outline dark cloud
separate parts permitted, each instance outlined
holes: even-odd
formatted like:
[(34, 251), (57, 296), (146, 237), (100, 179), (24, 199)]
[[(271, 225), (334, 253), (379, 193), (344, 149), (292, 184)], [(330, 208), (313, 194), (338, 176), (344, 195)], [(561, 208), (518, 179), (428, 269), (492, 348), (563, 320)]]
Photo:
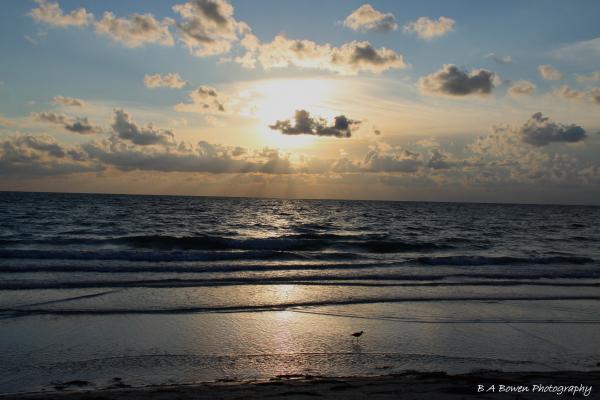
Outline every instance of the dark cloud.
[(71, 118), (65, 115), (48, 112), (44, 112), (42, 113), (34, 114), (39, 121), (61, 125), (65, 130), (83, 135), (101, 133), (101, 128), (93, 126), (86, 117), (81, 117)]
[(258, 173), (279, 174), (292, 172), (289, 159), (282, 156), (277, 150), (267, 149), (248, 155), (246, 150), (238, 147), (228, 147), (201, 141), (194, 145), (183, 143), (171, 148), (155, 146), (150, 147), (135, 145), (113, 138), (113, 140), (96, 141), (82, 145), (82, 147), (89, 157), (124, 171), (139, 170), (170, 172), (212, 173)]
[(355, 41), (342, 45), (340, 49), (332, 53), (331, 60), (334, 65), (337, 64), (346, 65), (356, 71), (365, 70), (369, 70), (373, 72), (380, 72), (390, 68), (403, 68), (406, 66), (402, 56), (390, 50), (384, 48), (378, 49), (374, 48), (370, 43), (365, 41), (361, 42)]
[(80, 172), (100, 171), (101, 167), (95, 163), (88, 162), (86, 155), (77, 150), (63, 147), (51, 136), (45, 135), (36, 136), (32, 135), (16, 135), (0, 140), (0, 175), (11, 177), (31, 177), (66, 174)]
[(390, 172), (413, 173), (417, 171), (423, 164), (420, 154), (399, 148), (395, 148), (384, 150), (378, 148), (374, 148), (367, 153), (363, 161), (362, 165), (365, 170), (371, 172)]
[(320, 136), (327, 136), (343, 138), (351, 137), (351, 131), (361, 122), (348, 119), (345, 115), (335, 116), (333, 125), (329, 125), (325, 119), (321, 118), (312, 118), (307, 110), (297, 110), (294, 117), (294, 121), (288, 120), (279, 120), (274, 124), (269, 126), (272, 130), (277, 130), (284, 134), (291, 135), (306, 134)]
[(207, 86), (201, 86), (189, 93), (188, 97), (190, 101), (186, 103), (180, 103), (175, 105), (174, 110), (181, 112), (193, 112), (200, 113), (217, 114), (225, 112), (225, 105), (220, 95), (214, 88)]
[(172, 131), (156, 129), (150, 124), (146, 127), (140, 127), (132, 121), (127, 113), (123, 110), (116, 109), (114, 112), (114, 121), (112, 125), (112, 128), (115, 134), (120, 138), (141, 146), (148, 145), (153, 145), (160, 144), (165, 145), (174, 144), (174, 135)]
[(151, 123), (145, 128), (139, 127), (124, 110), (115, 110), (113, 128), (114, 134), (107, 139), (93, 141), (82, 145), (81, 149), (87, 158), (107, 166), (111, 166), (123, 171), (140, 170), (170, 172), (227, 173), (254, 173), (283, 174), (292, 172), (290, 160), (276, 149), (265, 149), (251, 153), (247, 150), (238, 146), (225, 146), (202, 141), (192, 144), (176, 140), (175, 135), (172, 131), (154, 128)]
[(592, 102), (593, 103), (599, 105), (600, 105), (600, 88), (594, 88), (590, 90), (590, 98)]
[(430, 152), (431, 156), (427, 164), (428, 167), (438, 170), (451, 168), (452, 164), (448, 160), (448, 155), (439, 149), (434, 148)]
[[(13, 136), (10, 140), (6, 140), (2, 142), (2, 147), (4, 155), (10, 154), (22, 156), (27, 153), (24, 149), (47, 153), (49, 155), (58, 158), (63, 158), (67, 154), (63, 147), (56, 142), (54, 138), (46, 135), (39, 136), (27, 135)], [(27, 154), (29, 158), (38, 156), (31, 153)], [(18, 151), (15, 149), (21, 149)]]
[(428, 94), (439, 95), (457, 96), (476, 95), (487, 95), (491, 93), (494, 87), (495, 73), (482, 69), (474, 70), (469, 73), (460, 69), (454, 65), (446, 64), (438, 71), (430, 75), (421, 78), (419, 81), (421, 91)]
[(532, 115), (530, 119), (520, 128), (519, 133), (523, 141), (534, 146), (544, 146), (553, 142), (578, 142), (582, 140), (587, 136), (585, 130), (580, 126), (574, 124), (568, 125), (558, 124), (551, 121), (539, 112)]

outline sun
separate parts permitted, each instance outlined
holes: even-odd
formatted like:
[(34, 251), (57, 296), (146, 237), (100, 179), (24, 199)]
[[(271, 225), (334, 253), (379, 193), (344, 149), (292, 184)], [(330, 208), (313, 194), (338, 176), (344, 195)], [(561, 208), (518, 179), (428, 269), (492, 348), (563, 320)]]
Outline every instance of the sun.
[(289, 148), (308, 147), (320, 138), (309, 135), (284, 135), (279, 132), (270, 129), (269, 126), (280, 120), (292, 118), (296, 110), (305, 109), (313, 115), (331, 119), (335, 114), (328, 105), (332, 103), (338, 82), (333, 79), (274, 79), (255, 82), (247, 88), (247, 93), (255, 100), (251, 113), (260, 125), (259, 130), (263, 140), (270, 146), (281, 148)]

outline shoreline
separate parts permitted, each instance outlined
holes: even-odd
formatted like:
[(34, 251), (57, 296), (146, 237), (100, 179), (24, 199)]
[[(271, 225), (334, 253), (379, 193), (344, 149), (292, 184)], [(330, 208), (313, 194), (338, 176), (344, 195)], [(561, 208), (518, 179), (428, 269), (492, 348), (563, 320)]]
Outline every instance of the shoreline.
[(107, 399), (124, 400), (151, 399), (160, 400), (177, 399), (181, 400), (194, 399), (239, 399), (282, 398), (305, 399), (317, 397), (323, 399), (388, 399), (397, 398), (408, 399), (435, 398), (452, 399), (475, 398), (531, 399), (558, 398), (600, 398), (600, 369), (590, 371), (514, 372), (492, 371), (479, 371), (451, 375), (444, 372), (427, 372), (407, 371), (402, 373), (376, 376), (328, 377), (305, 375), (279, 375), (267, 380), (236, 381), (227, 379), (193, 384), (172, 384), (132, 387), (119, 378), (115, 378), (113, 387), (95, 389), (88, 381), (72, 381), (57, 386), (60, 390), (25, 393), (0, 394), (1, 400), (32, 399), (68, 400)]

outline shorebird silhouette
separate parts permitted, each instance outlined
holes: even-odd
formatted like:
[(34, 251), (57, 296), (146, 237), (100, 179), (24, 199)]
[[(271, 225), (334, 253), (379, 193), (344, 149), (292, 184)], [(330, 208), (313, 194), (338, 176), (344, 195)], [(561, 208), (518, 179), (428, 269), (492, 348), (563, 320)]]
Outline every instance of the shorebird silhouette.
[(353, 336), (356, 340), (360, 339), (358, 338), (363, 335), (364, 331), (361, 330), (360, 332), (356, 332), (351, 334), (351, 336)]

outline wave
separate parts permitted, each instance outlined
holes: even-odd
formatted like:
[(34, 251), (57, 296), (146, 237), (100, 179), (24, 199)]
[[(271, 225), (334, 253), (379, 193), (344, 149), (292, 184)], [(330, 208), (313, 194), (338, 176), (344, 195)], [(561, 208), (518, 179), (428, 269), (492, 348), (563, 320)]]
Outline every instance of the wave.
[[(320, 251), (328, 249), (352, 249), (375, 253), (416, 252), (446, 250), (456, 248), (453, 239), (443, 240), (439, 243), (390, 239), (375, 234), (355, 235), (344, 235), (329, 233), (302, 233), (277, 237), (257, 238), (234, 238), (212, 235), (181, 236), (159, 235), (143, 235), (101, 239), (97, 238), (61, 238), (30, 240), (6, 239), (0, 239), (0, 246), (33, 246), (38, 245), (61, 246), (105, 246), (109, 245), (124, 246), (136, 249), (171, 250), (262, 250), (285, 251)], [(475, 243), (460, 241), (462, 245)]]
[(181, 265), (169, 263), (168, 265), (161, 264), (157, 265), (151, 264), (134, 265), (130, 264), (124, 265), (91, 265), (86, 263), (82, 265), (51, 265), (37, 264), (12, 266), (8, 265), (0, 265), (0, 273), (19, 273), (72, 272), (117, 274), (122, 273), (192, 273), (196, 274), (209, 273), (267, 272), (277, 271), (324, 270), (340, 270), (386, 268), (401, 266), (403, 262), (390, 262), (382, 261), (372, 262), (330, 263), (332, 262), (308, 263), (304, 262), (297, 264), (284, 263), (280, 264), (245, 264)]
[(73, 281), (10, 281), (0, 282), (0, 290), (28, 290), (51, 289), (130, 288), (167, 288), (200, 287), (236, 286), (251, 285), (279, 285), (316, 286), (351, 286), (374, 287), (475, 287), (479, 286), (494, 287), (521, 286), (568, 287), (600, 287), (600, 282), (585, 282), (541, 281), (537, 279), (523, 279), (519, 278), (504, 280), (493, 279), (473, 281), (446, 281), (445, 277), (435, 276), (388, 276), (360, 275), (356, 276), (324, 277), (320, 276), (276, 277), (267, 278), (263, 277), (218, 278), (210, 279), (148, 279), (126, 280), (95, 280)]
[(438, 266), (438, 265), (459, 266), (473, 266), (496, 265), (527, 264), (545, 265), (550, 264), (584, 264), (593, 263), (594, 259), (588, 257), (572, 256), (529, 257), (531, 258), (523, 257), (499, 256), (495, 257), (481, 256), (448, 256), (446, 257), (420, 257), (415, 260), (420, 264)]
[(297, 253), (286, 251), (268, 250), (246, 251), (183, 251), (179, 250), (161, 251), (117, 250), (55, 250), (51, 249), (45, 250), (34, 249), (30, 250), (20, 249), (1, 249), (0, 254), (0, 259), (31, 259), (54, 260), (108, 260), (131, 261), (163, 262), (176, 261), (210, 261), (233, 260), (269, 260), (273, 259), (282, 260), (315, 259), (321, 260), (336, 259), (358, 259), (361, 255), (339, 252), (324, 252), (308, 254)]
[[(370, 259), (367, 255), (350, 251), (325, 251), (301, 252), (274, 249), (256, 250), (205, 251), (193, 250), (164, 250), (160, 251), (99, 249), (86, 250), (78, 249), (0, 249), (0, 259), (65, 260), (104, 260), (150, 262), (191, 261), (261, 260), (347, 260)], [(457, 256), (439, 256), (435, 257), (427, 256), (399, 259), (396, 264), (413, 264), (431, 266), (541, 265), (578, 265), (594, 263), (594, 259), (577, 255), (536, 257), (488, 256), (455, 255)], [(361, 246), (375, 252), (399, 252), (401, 248), (405, 251), (422, 251), (426, 249), (441, 249), (441, 245), (423, 244), (402, 244), (398, 242), (389, 243), (380, 241), (375, 243), (364, 242)], [(25, 270), (1, 266), (0, 272), (21, 272)], [(158, 271), (154, 269), (137, 269), (133, 272), (143, 271), (148, 272)], [(126, 271), (126, 269), (119, 270), (115, 269), (107, 272), (115, 272)], [(32, 267), (31, 272), (44, 270)], [(188, 272), (189, 270), (182, 268), (179, 272)], [(324, 268), (334, 268), (325, 264)], [(390, 264), (382, 261), (380, 265)], [(54, 267), (58, 268), (70, 268), (72, 267)], [(59, 271), (59, 269), (53, 269), (50, 271)], [(233, 265), (230, 270), (235, 270)]]
[[(35, 315), (106, 315), (129, 314), (180, 314), (203, 313), (228, 313), (296, 310), (314, 307), (367, 304), (386, 303), (427, 302), (464, 302), (473, 301), (477, 302), (526, 301), (600, 301), (600, 296), (554, 296), (447, 296), (425, 297), (396, 297), (362, 298), (331, 300), (305, 301), (271, 304), (246, 305), (187, 307), (153, 308), (121, 308), (87, 309), (19, 308), (0, 308), (0, 317), (6, 318)], [(589, 320), (586, 322), (600, 323), (600, 320)]]

